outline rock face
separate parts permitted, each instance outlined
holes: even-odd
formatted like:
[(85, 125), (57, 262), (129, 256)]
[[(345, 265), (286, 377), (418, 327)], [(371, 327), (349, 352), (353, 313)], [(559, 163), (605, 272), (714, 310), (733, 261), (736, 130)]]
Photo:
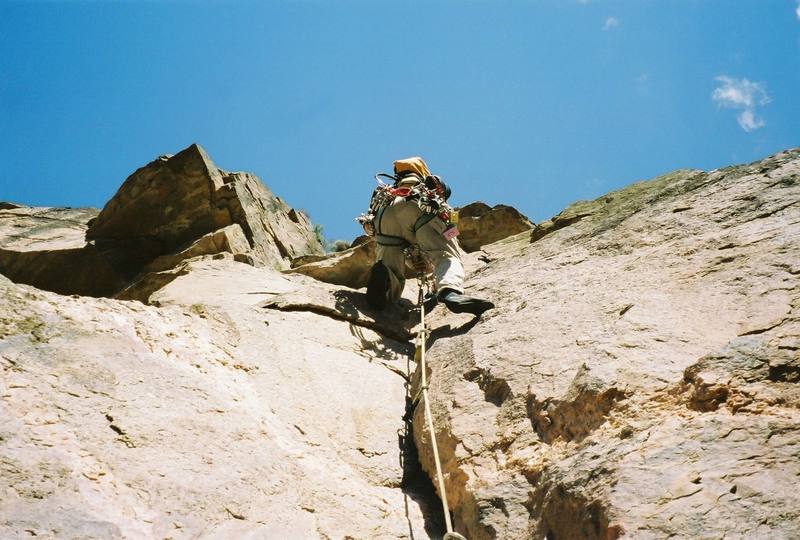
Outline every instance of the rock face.
[(375, 241), (371, 239), (365, 242), (338, 253), (332, 254), (317, 261), (310, 262), (288, 271), (292, 273), (303, 274), (328, 283), (355, 288), (366, 287), (371, 268), (375, 261)]
[[(7, 235), (0, 246), (0, 272), (17, 281), (64, 294), (111, 296), (134, 281), (147, 278), (146, 273), (174, 267), (182, 261), (199, 256), (230, 253), (238, 260), (260, 267), (287, 269), (294, 257), (325, 253), (307, 217), (286, 205), (281, 199), (273, 195), (257, 177), (248, 173), (230, 173), (217, 168), (200, 145), (193, 145), (174, 156), (163, 156), (133, 173), (98, 215), (97, 210), (17, 209), (0, 210), (0, 217), (14, 218), (12, 226), (24, 229), (37, 238), (44, 229), (47, 241), (29, 242)], [(78, 232), (85, 232), (85, 242), (78, 239)]]
[(234, 254), (250, 260), (254, 265), (283, 269), (288, 268), (291, 258), (306, 254), (324, 253), (306, 216), (292, 209), (271, 193), (257, 177), (247, 173), (229, 173), (218, 169), (201, 147), (193, 145), (175, 156), (159, 158), (131, 175), (90, 225), (85, 238), (102, 248), (106, 247), (127, 263), (137, 268), (159, 256), (189, 250), (206, 235), (237, 224), (250, 244), (245, 250)]
[(481, 202), (474, 202), (459, 209), (459, 242), (464, 251), (469, 252), (477, 251), (483, 246), (534, 228), (530, 220), (513, 207), (505, 205), (498, 205), (491, 207)]
[[(449, 497), (459, 529), (471, 540), (494, 538), (722, 538), (730, 535), (751, 538), (790, 538), (800, 536), (800, 498), (795, 487), (800, 473), (800, 153), (797, 149), (750, 165), (713, 171), (681, 171), (573, 206), (526, 237), (517, 236), (484, 248), (488, 256), (471, 258), (471, 289), (495, 300), (499, 307), (466, 333), (463, 318), (438, 310), (433, 312), (434, 342), (430, 355), (431, 384), (439, 444), (445, 464)], [(433, 471), (427, 434), (417, 429), (415, 435), (425, 470)], [(418, 407), (414, 425), (423, 421)]]
[(78, 294), (90, 291), (99, 296), (109, 296), (124, 285), (124, 279), (96, 247), (87, 245), (84, 238), (88, 222), (98, 215), (98, 210), (91, 208), (65, 209), (20, 206), (4, 204), (0, 206), (0, 273), (17, 282), (35, 284), (43, 288), (58, 291), (64, 294)]
[[(288, 277), (227, 259), (191, 262), (186, 272), (153, 295), (158, 308), (121, 300), (64, 297), (0, 279), (0, 362), (3, 382), (0, 421), (0, 537), (109, 538), (375, 538), (428, 537), (422, 512), (426, 500), (413, 490), (413, 471), (402, 468), (398, 432), (405, 407), (406, 344), (382, 336), (382, 325), (367, 314), (351, 324), (303, 308), (304, 297), (333, 297), (334, 289), (321, 289), (309, 277)], [(282, 294), (294, 302), (267, 309)]]
[[(679, 171), (569, 208), (545, 224), (488, 245), (465, 258), (469, 291), (491, 298), (498, 306), (478, 321), (437, 307), (430, 313), (429, 376), (436, 430), (455, 527), (469, 539), (660, 538), (794, 538), (800, 536), (800, 308), (800, 149), (752, 164), (715, 171)], [(410, 282), (402, 302), (379, 314), (367, 308), (363, 291), (277, 270), (280, 247), (257, 249), (255, 227), (187, 203), (188, 184), (169, 194), (191, 219), (157, 222), (125, 235), (121, 212), (138, 201), (130, 184), (91, 226), (98, 253), (120, 244), (151, 250), (140, 277), (113, 298), (69, 297), (0, 279), (0, 538), (442, 538), (439, 504), (428, 476), (433, 476), (430, 442), (419, 406), (410, 406), (419, 386), (411, 339), (418, 329), (414, 284)], [(92, 211), (73, 219), (69, 211), (0, 207), (3, 247), (16, 253), (78, 249)], [(198, 149), (191, 149), (169, 169), (148, 177), (165, 179), (176, 172), (210, 179), (214, 171)], [(177, 156), (151, 165), (159, 170)]]

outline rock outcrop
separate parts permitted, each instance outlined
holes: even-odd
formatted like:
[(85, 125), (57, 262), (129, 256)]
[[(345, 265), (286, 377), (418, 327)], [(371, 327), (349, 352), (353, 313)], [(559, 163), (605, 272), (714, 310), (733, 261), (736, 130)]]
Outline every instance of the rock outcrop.
[[(800, 497), (794, 487), (800, 474), (800, 167), (800, 151), (792, 150), (750, 165), (711, 171), (681, 171), (574, 206), (532, 231), (483, 248), (485, 254), (470, 259), (472, 289), (495, 300), (499, 306), (466, 333), (463, 318), (438, 310), (433, 313), (434, 343), (430, 354), (431, 390), (450, 499), (459, 529), (471, 540), (495, 538), (724, 538), (788, 538), (800, 535)], [(433, 466), (426, 432), (414, 430), (424, 468), (432, 474)], [(414, 425), (424, 421), (417, 409)]]
[(531, 229), (535, 226), (530, 220), (513, 207), (505, 205), (496, 205), (492, 208), (481, 202), (474, 202), (459, 209), (459, 222), (458, 227), (460, 231), (459, 242), (463, 250), (469, 253), (479, 250), (481, 247)]
[(98, 210), (91, 208), (63, 209), (57, 208), (28, 207), (3, 203), (0, 207), (0, 273), (17, 282), (32, 284), (64, 294), (91, 294), (99, 296), (110, 296), (124, 285), (125, 280), (95, 246), (87, 245), (85, 239), (88, 222), (99, 214)]
[(290, 270), (287, 272), (306, 275), (328, 283), (355, 288), (366, 287), (369, 276), (370, 270), (375, 261), (375, 241), (371, 239), (340, 252), (331, 254), (318, 260), (306, 263)]
[[(360, 290), (282, 271), (305, 236), (291, 237), (292, 225), (255, 221), (209, 193), (205, 207), (186, 194), (216, 174), (198, 148), (162, 161), (138, 171), (91, 226), (94, 247), (102, 256), (123, 246), (152, 251), (135, 262), (143, 267), (115, 298), (64, 296), (0, 278), (0, 537), (163, 538), (440, 538), (443, 530), (434, 487), (430, 442), (419, 407), (411, 406), (419, 386), (411, 341), (416, 331), (415, 284), (409, 283), (403, 301), (380, 314), (369, 309)], [(748, 165), (713, 171), (681, 171), (572, 206), (549, 221), (490, 244), (465, 257), (469, 291), (491, 298), (498, 306), (478, 320), (437, 307), (430, 313), (429, 378), (437, 437), (456, 529), (470, 539), (657, 538), (792, 538), (800, 535), (800, 459), (800, 149)], [(14, 253), (86, 249), (81, 240), (93, 211), (0, 208), (1, 245)], [(147, 214), (151, 225), (124, 233), (135, 212), (126, 209), (152, 197), (132, 188), (166, 190), (186, 220)], [(357, 267), (360, 245), (329, 260), (322, 278)], [(248, 180), (221, 173), (223, 191), (260, 192)], [(185, 174), (197, 181), (171, 191), (157, 184)], [(258, 243), (268, 237), (295, 239), (282, 245)]]
[[(310, 222), (304, 214), (289, 207), (252, 174), (238, 172), (230, 173), (217, 168), (203, 149), (195, 144), (174, 156), (163, 156), (134, 172), (99, 213), (93, 209), (64, 210), (56, 209), (0, 209), (0, 217), (13, 220), (10, 226), (25, 229), (30, 237), (38, 238), (43, 230), (47, 241), (26, 242), (13, 236), (5, 236), (0, 247), (0, 272), (16, 281), (63, 294), (111, 296), (136, 281), (148, 278), (147, 274), (172, 268), (186, 260), (200, 256), (230, 253), (237, 260), (261, 267), (287, 269), (294, 257), (325, 253)], [(82, 231), (85, 241), (77, 237)]]
[(254, 265), (282, 269), (289, 268), (292, 257), (323, 252), (306, 215), (289, 208), (280, 198), (273, 195), (256, 176), (246, 173), (229, 173), (218, 169), (201, 147), (193, 145), (174, 156), (163, 156), (132, 174), (89, 226), (86, 238), (102, 249), (106, 249), (132, 267), (140, 267), (158, 257), (197, 250), (196, 243), (205, 241), (204, 236), (237, 224), (249, 242), (249, 246), (241, 246), (241, 242), (233, 242), (243, 250), (233, 254)]

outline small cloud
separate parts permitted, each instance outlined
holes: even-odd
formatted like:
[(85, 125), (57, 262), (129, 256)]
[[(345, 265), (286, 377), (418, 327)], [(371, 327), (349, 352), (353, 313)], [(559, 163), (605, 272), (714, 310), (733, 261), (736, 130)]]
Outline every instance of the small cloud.
[(603, 31), (607, 31), (618, 26), (619, 28), (620, 22), (617, 18), (612, 16), (607, 18), (603, 27)]
[(800, 1), (798, 1), (798, 5), (796, 9), (795, 13), (799, 21), (800, 19)]
[(764, 127), (765, 123), (763, 119), (756, 117), (754, 111), (748, 109), (742, 112), (738, 115), (737, 120), (740, 126), (747, 132), (748, 132)]
[(750, 81), (746, 79), (736, 79), (722, 75), (715, 78), (720, 84), (712, 93), (712, 100), (720, 107), (742, 110), (737, 118), (739, 124), (747, 133), (765, 126), (765, 121), (756, 115), (756, 109), (765, 105), (771, 101), (764, 84)]

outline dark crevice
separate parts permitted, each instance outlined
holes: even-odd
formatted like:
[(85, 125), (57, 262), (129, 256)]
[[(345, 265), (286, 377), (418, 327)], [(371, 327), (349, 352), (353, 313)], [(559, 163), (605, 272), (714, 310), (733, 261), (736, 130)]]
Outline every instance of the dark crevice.
[(274, 232), (270, 227), (269, 231), (274, 243), (278, 249), (281, 256), (285, 259), (291, 260), (292, 257), (288, 250), (284, 245), (278, 238)]
[(104, 415), (109, 424), (109, 428), (118, 436), (117, 440), (123, 443), (129, 448), (135, 448), (136, 446), (129, 436), (121, 427), (114, 423), (114, 418), (109, 414), (105, 413)]
[(762, 334), (774, 329), (782, 325), (785, 320), (781, 320), (781, 321), (775, 324), (768, 327), (755, 329), (748, 331), (738, 335), (739, 337)]
[(786, 209), (798, 204), (799, 201), (794, 201), (790, 203), (768, 211), (762, 213), (755, 216), (753, 219), (761, 219), (766, 218), (779, 213)]
[(773, 382), (779, 382), (800, 383), (800, 363), (795, 364), (787, 363), (776, 365), (770, 365), (767, 379)]
[(614, 540), (624, 535), (626, 531), (619, 525), (611, 523), (608, 513), (608, 509), (598, 500), (590, 500), (574, 491), (575, 487), (568, 487), (559, 483), (545, 481), (545, 483), (530, 503), (529, 512), (533, 515), (542, 516), (538, 526), (541, 537), (551, 540), (585, 539), (590, 540)]
[(441, 538), (446, 531), (441, 500), (438, 496), (431, 480), (422, 467), (414, 440), (413, 411), (414, 407), (410, 393), (410, 385), (406, 383), (406, 410), (403, 419), (403, 427), (398, 433), (398, 440), (402, 472), (401, 488), (406, 499), (406, 515), (409, 520), (410, 539), (414, 539), (413, 527), (408, 511), (408, 498), (412, 500), (419, 506), (424, 522), (423, 526), (428, 538)]
[(505, 379), (494, 376), (489, 370), (476, 367), (464, 373), (463, 378), (468, 381), (476, 383), (484, 394), (484, 399), (498, 407), (502, 405), (512, 394), (511, 388)]

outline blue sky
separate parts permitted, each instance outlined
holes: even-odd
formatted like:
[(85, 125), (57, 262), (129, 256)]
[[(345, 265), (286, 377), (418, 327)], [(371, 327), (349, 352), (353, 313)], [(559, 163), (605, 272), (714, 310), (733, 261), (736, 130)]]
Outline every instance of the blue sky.
[(390, 170), (393, 159), (419, 154), (454, 187), (453, 202), (511, 203), (536, 221), (547, 219), (577, 199), (592, 198), (622, 186), (679, 168), (713, 168), (754, 160), (800, 143), (800, 5), (797, 0), (605, 0), (389, 2), (385, 1), (187, 2), (3, 2), (0, 8), (0, 199), (46, 206), (102, 206), (130, 173), (159, 155), (176, 152), (194, 142), (204, 146), (221, 169), (253, 171), (291, 205), (307, 210), (330, 238), (352, 239), (360, 230), (353, 218), (365, 208), (377, 171)]

